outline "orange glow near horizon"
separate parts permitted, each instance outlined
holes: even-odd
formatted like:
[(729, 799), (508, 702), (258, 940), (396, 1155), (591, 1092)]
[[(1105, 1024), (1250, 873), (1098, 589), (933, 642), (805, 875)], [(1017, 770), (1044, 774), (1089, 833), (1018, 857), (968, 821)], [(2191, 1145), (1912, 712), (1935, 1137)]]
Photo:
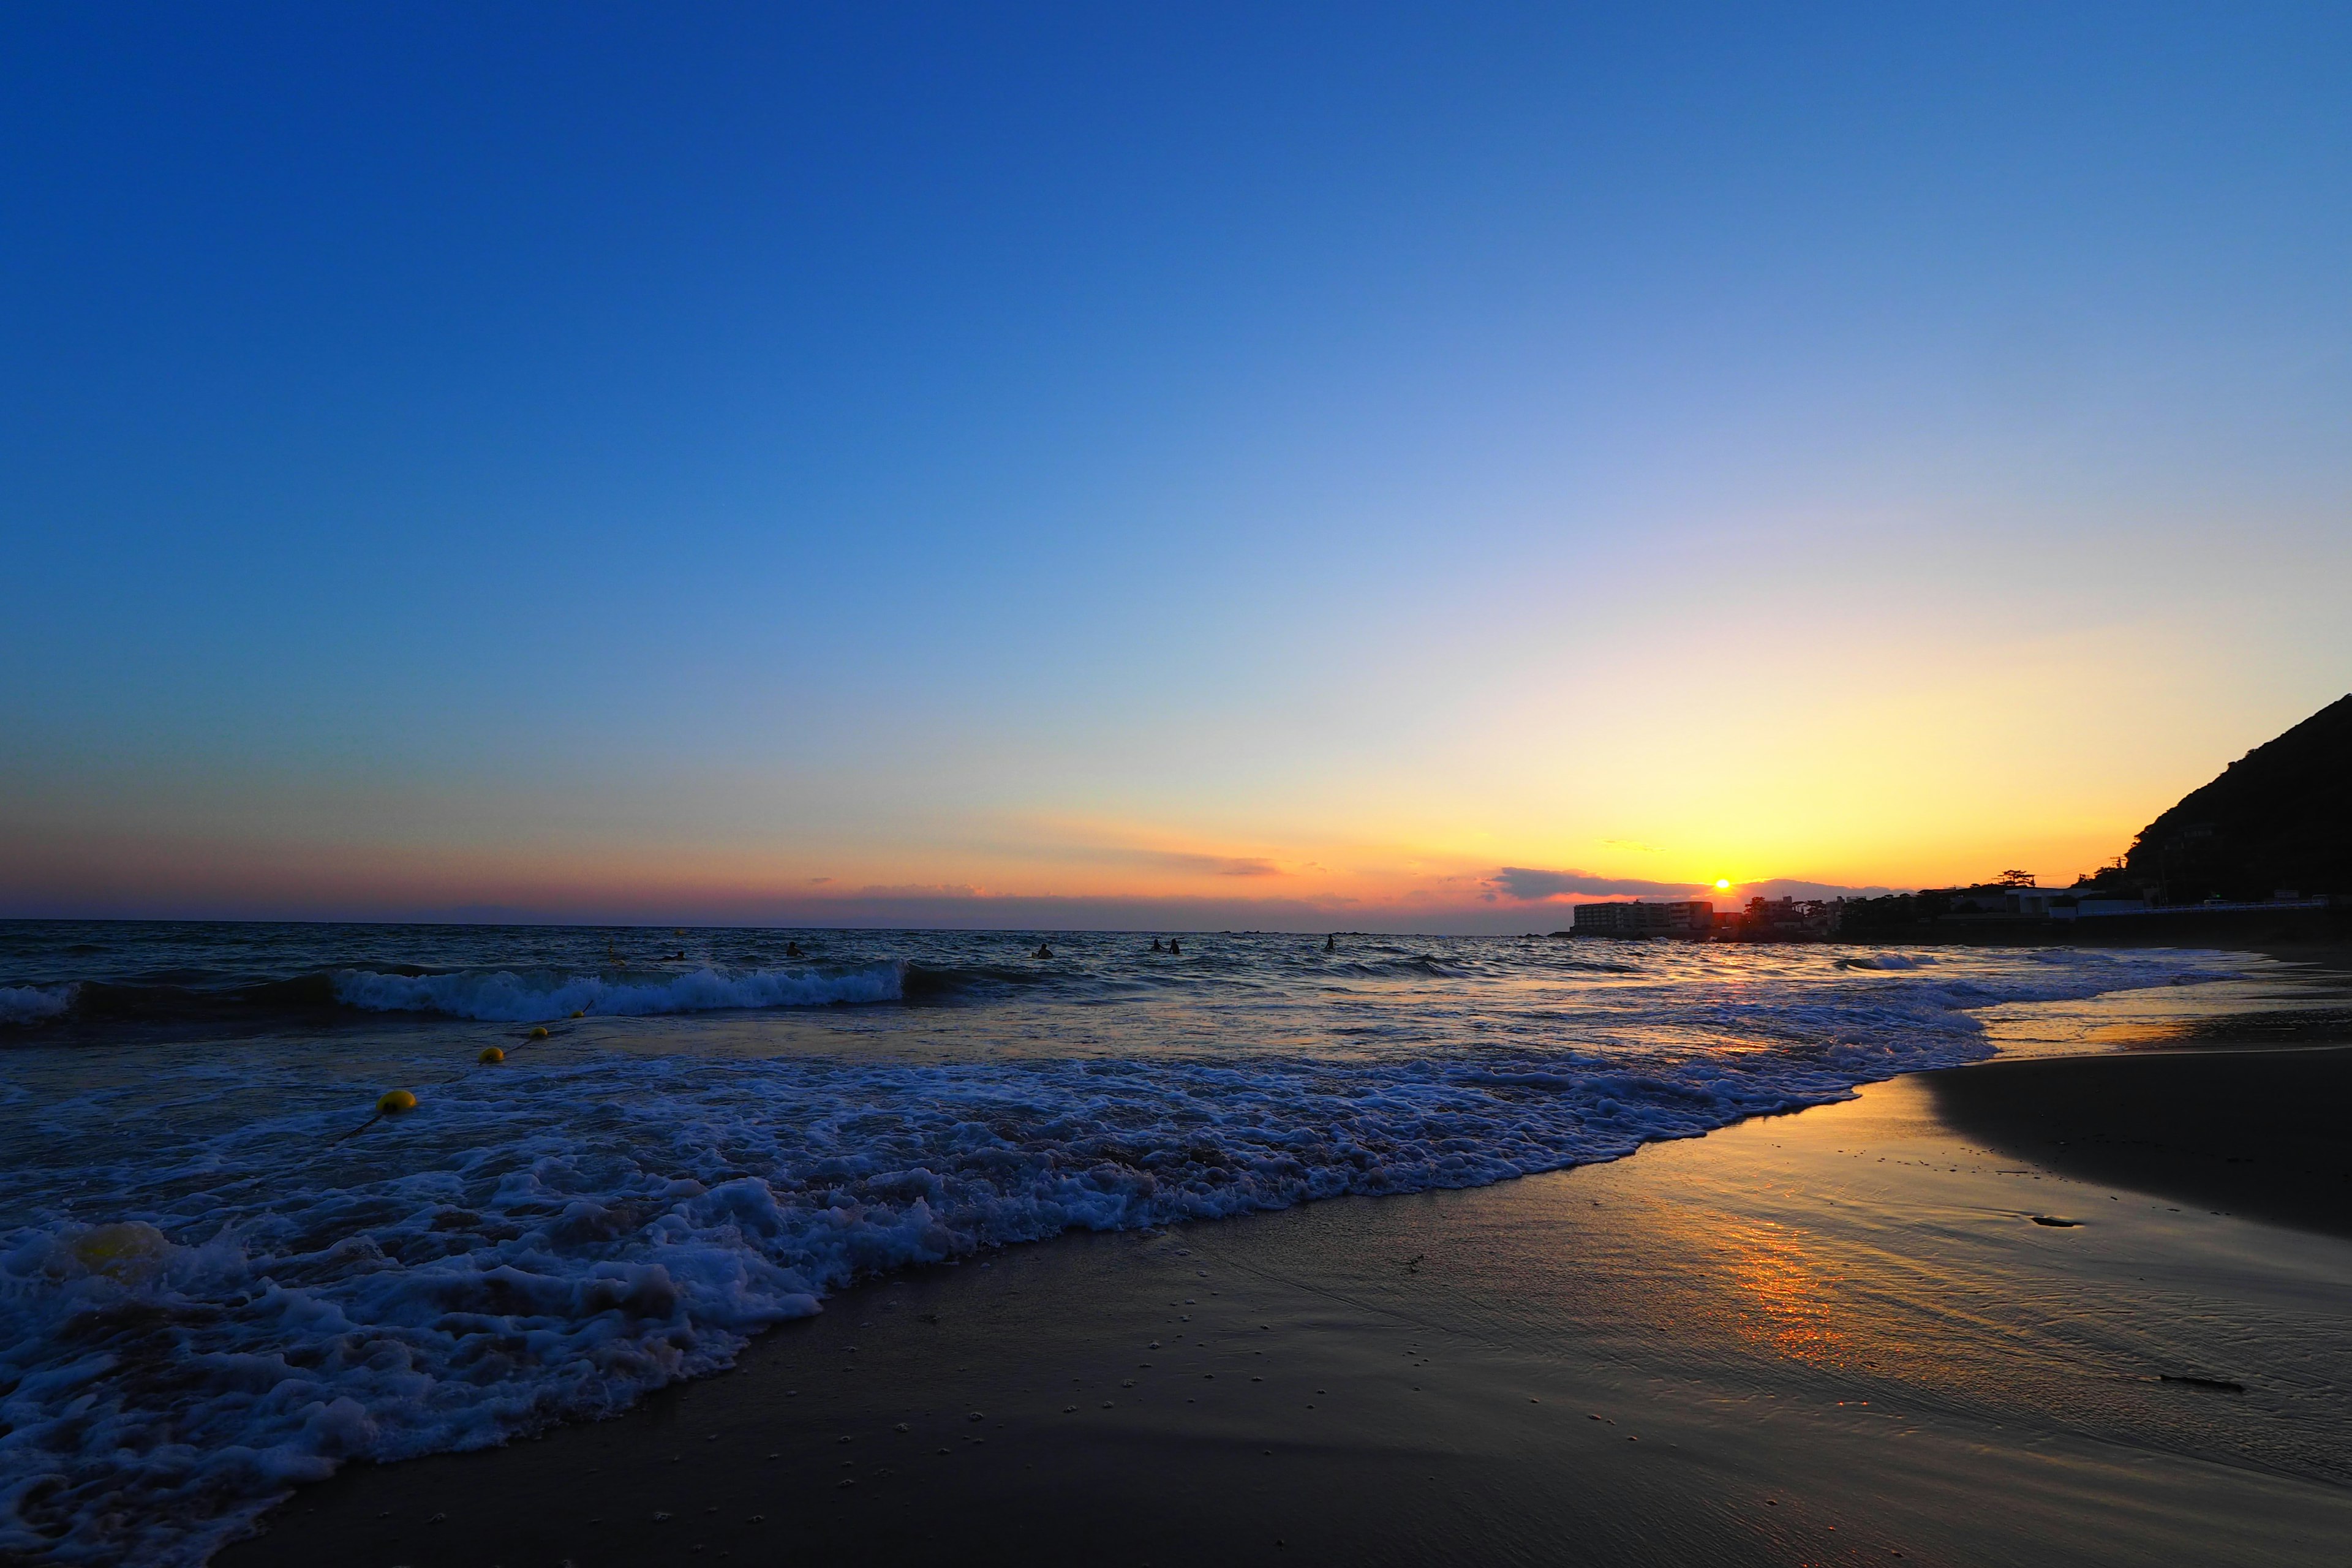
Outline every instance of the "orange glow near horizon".
[[(493, 910), (564, 919), (873, 923), (1034, 921), (1060, 907), (1072, 925), (1144, 919), (1200, 926), (1528, 931), (1587, 898), (1738, 896), (1775, 879), (1850, 889), (1931, 887), (1981, 880), (2014, 865), (2057, 883), (2121, 853), (2139, 827), (2278, 724), (2233, 714), (2231, 733), (2104, 727), (2099, 713), (2029, 711), (2014, 669), (1972, 691), (1917, 676), (1902, 700), (1789, 679), (1757, 695), (1645, 666), (1639, 681), (1596, 689), (1564, 677), (1549, 711), (1503, 701), (1480, 711), (1434, 709), (1414, 721), (1410, 745), (1353, 768), (1307, 747), (1295, 772), (1253, 775), (1250, 758), (1281, 752), (1284, 737), (1265, 732), (1122, 763), (994, 742), (909, 760), (894, 778), (977, 780), (952, 802), (927, 784), (878, 792), (851, 775), (748, 766), (656, 773), (574, 771), (458, 785), (423, 776), (180, 768), (166, 792), (141, 774), (89, 771), (19, 794), (14, 831), (0, 824), (0, 912), (336, 918), (489, 918)], [(2115, 770), (2016, 767), (2062, 720)], [(1704, 722), (1657, 731), (1655, 712), (1696, 708)], [(2111, 689), (2113, 714), (2147, 706)]]
[(405, 918), (610, 920), (722, 924), (936, 923), (1010, 925), (1169, 923), (1190, 929), (1254, 926), (1413, 931), (1522, 931), (1564, 916), (1562, 906), (1594, 898), (1731, 897), (1776, 873), (1832, 885), (1873, 885), (1769, 862), (1742, 879), (1683, 871), (1672, 855), (1570, 842), (1525, 853), (1484, 834), (1439, 847), (1369, 839), (1176, 837), (1122, 830), (1110, 821), (1063, 818), (1006, 822), (904, 844), (827, 835), (742, 847), (680, 833), (548, 835), (536, 841), (436, 845), (397, 831), (360, 842), (323, 833), (273, 842), (260, 834), (194, 849), (167, 835), (53, 839), (19, 868), (42, 900), (115, 912), (184, 915), (207, 910), (259, 918)]

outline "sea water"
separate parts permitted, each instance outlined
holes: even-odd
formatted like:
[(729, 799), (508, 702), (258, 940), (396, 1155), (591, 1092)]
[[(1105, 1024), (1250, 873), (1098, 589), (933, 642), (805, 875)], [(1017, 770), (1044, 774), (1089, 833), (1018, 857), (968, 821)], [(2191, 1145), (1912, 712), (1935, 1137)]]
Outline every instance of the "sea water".
[[(1981, 1011), (2235, 974), (2243, 960), (2194, 952), (1731, 946), (1514, 939), (1189, 933), (1172, 954), (1149, 935), (0, 921), (0, 1551), (71, 1563), (197, 1563), (286, 1491), (343, 1463), (489, 1446), (556, 1421), (609, 1415), (664, 1384), (726, 1368), (749, 1339), (859, 1279), (1084, 1229), (1201, 1222), (1335, 1195), (1467, 1186), (1626, 1154), (1643, 1142), (1847, 1096), (1855, 1084), (1989, 1055)], [(412, 1091), (415, 1110), (376, 1118), (380, 1094)]]

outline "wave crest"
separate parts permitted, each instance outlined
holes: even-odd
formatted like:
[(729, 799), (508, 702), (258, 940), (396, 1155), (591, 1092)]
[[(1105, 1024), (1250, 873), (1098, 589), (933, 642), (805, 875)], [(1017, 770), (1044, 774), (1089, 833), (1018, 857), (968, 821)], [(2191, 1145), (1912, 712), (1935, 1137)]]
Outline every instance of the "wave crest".
[(68, 984), (51, 986), (0, 986), (0, 1026), (34, 1024), (62, 1016), (73, 1005), (75, 987)]
[(755, 970), (731, 973), (709, 967), (673, 978), (609, 979), (593, 975), (524, 975), (507, 970), (415, 975), (349, 969), (334, 975), (334, 997), (346, 1005), (378, 1012), (427, 1012), (482, 1021), (545, 1022), (583, 1013), (593, 1016), (639, 1016), (897, 1001), (904, 996), (904, 964), (892, 962), (831, 973), (811, 970)]

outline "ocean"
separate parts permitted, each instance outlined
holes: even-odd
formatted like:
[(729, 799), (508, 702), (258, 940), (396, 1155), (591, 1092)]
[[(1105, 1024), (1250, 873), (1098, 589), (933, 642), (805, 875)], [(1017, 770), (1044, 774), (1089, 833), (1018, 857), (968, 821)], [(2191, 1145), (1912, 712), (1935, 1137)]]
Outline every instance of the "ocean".
[[(490, 1446), (555, 1422), (614, 1413), (662, 1384), (725, 1369), (751, 1338), (856, 1280), (1083, 1229), (1193, 1224), (1332, 1196), (1464, 1187), (1625, 1155), (1644, 1142), (1846, 1097), (1857, 1084), (1990, 1055), (1987, 1013), (2242, 974), (2243, 956), (2187, 951), (1738, 946), (1477, 938), (1181, 932), (1181, 952), (1152, 950), (1167, 934), (16, 921), (0, 928), (0, 1550), (64, 1563), (197, 1563), (289, 1489), (343, 1463)], [(378, 1116), (392, 1089), (415, 1108)]]

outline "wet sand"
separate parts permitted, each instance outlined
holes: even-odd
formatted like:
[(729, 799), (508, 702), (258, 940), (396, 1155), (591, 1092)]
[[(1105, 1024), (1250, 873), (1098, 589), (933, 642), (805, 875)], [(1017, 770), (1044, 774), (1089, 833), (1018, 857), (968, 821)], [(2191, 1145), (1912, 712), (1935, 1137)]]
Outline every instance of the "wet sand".
[(2095, 1159), (2046, 1144), (2053, 1128), (2179, 1127), (2235, 1069), (2268, 1085), (2248, 1106), (2341, 1087), (2345, 1051), (2214, 1055), (2210, 1067), (2151, 1054), (1996, 1065), (1872, 1087), (1855, 1101), (1751, 1122), (1612, 1163), (1465, 1192), (1350, 1201), (1152, 1235), (1069, 1237), (854, 1291), (751, 1347), (734, 1373), (672, 1390), (623, 1416), (490, 1452), (352, 1469), (300, 1495), (219, 1564), (604, 1564), (666, 1562), (1526, 1563), (2336, 1563), (2352, 1534), (2351, 1242), (2245, 1217), (2288, 1211), (2308, 1170), (2287, 1160), (2231, 1167), (2230, 1203), (2184, 1203), (2178, 1147), (2147, 1154), (2161, 1180), (2132, 1186), (2111, 1138)]

